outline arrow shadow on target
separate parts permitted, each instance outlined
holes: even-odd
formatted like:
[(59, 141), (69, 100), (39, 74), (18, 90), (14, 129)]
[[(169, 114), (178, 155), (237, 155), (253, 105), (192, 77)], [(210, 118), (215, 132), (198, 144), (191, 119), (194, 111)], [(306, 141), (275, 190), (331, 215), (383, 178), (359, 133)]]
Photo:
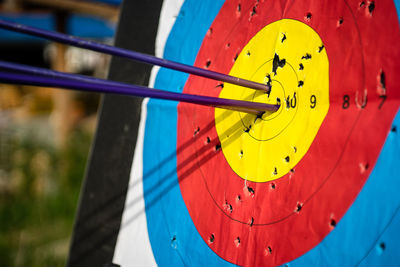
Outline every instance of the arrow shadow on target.
[[(166, 194), (172, 189), (187, 178), (197, 169), (220, 153), (222, 149), (216, 150), (213, 148), (220, 143), (219, 139), (215, 139), (205, 145), (200, 149), (197, 150), (165, 175), (161, 177), (158, 183), (144, 191), (142, 195), (138, 196), (134, 199), (125, 205), (124, 210), (132, 208), (142, 201), (143, 195), (147, 195), (151, 200), (146, 202), (144, 207), (139, 209), (129, 218), (121, 223), (120, 229), (111, 233), (104, 238), (98, 240), (85, 250), (75, 257), (75, 259), (81, 259), (87, 257), (106, 241), (114, 237), (119, 231), (133, 222), (139, 217), (144, 215), (146, 209), (150, 209)], [(88, 220), (96, 220), (100, 212), (111, 208), (113, 202), (118, 201), (121, 197), (126, 195), (128, 191), (134, 187), (139, 185), (162, 167), (169, 163), (177, 155), (181, 153), (189, 147), (193, 147), (194, 142), (215, 126), (214, 120), (211, 120), (201, 131), (197, 133), (196, 138), (191, 138), (164, 159), (158, 165), (147, 172), (137, 181), (131, 184), (127, 189), (122, 191), (106, 201), (100, 206), (81, 219), (86, 225)], [(222, 140), (224, 147), (229, 146), (232, 142), (238, 138), (244, 133), (242, 121), (238, 121), (228, 130), (219, 136), (224, 136), (228, 135), (229, 139)], [(76, 242), (83, 242), (87, 239), (93, 239), (96, 235), (99, 229), (94, 227), (84, 232)], [(119, 210), (108, 212), (109, 216), (102, 218), (104, 224), (120, 214)], [(229, 111), (224, 111), (217, 120), (224, 119)], [(242, 119), (256, 116), (251, 114), (245, 114)], [(177, 172), (180, 173), (178, 179), (174, 179)], [(82, 225), (78, 225), (75, 227), (83, 227), (83, 222)], [(187, 169), (181, 173), (179, 172), (185, 168)]]

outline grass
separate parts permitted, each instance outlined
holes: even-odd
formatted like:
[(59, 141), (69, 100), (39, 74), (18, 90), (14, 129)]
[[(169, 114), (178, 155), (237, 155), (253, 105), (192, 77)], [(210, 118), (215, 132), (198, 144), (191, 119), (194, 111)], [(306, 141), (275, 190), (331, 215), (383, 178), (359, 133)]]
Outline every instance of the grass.
[(78, 201), (80, 188), (84, 173), (89, 149), (92, 137), (83, 130), (76, 129), (70, 136), (65, 148), (58, 150), (52, 145), (45, 141), (36, 139), (34, 134), (28, 134), (23, 138), (17, 138), (11, 135), (6, 142), (7, 146), (3, 146), (0, 168), (3, 173), (3, 178), (6, 182), (0, 192), (0, 266), (64, 266), (68, 252), (74, 219)]

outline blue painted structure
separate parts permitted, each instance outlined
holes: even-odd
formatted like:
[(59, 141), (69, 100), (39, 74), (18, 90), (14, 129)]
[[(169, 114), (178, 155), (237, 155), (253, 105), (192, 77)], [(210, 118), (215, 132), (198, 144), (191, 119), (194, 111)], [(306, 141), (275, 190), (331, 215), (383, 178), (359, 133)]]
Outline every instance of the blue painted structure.
[[(112, 38), (115, 33), (115, 29), (116, 25), (94, 16), (87, 16), (72, 14), (67, 18), (67, 33), (74, 36), (97, 39)], [(7, 13), (0, 13), (0, 19), (7, 20), (47, 30), (56, 31), (56, 19), (54, 14), (48, 13), (11, 14)], [(46, 40), (26, 35), (4, 30), (0, 30), (0, 42), (4, 43), (27, 42), (46, 42)]]

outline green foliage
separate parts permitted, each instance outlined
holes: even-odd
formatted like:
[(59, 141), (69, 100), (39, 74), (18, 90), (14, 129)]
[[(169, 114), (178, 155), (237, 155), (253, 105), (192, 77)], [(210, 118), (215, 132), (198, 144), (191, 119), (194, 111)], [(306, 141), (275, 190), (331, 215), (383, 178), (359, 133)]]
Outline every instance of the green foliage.
[(14, 145), (8, 146), (8, 150), (1, 153), (8, 153), (8, 158), (0, 168), (5, 172), (7, 181), (6, 186), (0, 190), (0, 266), (63, 266), (67, 257), (74, 218), (78, 201), (80, 188), (85, 169), (91, 138), (89, 134), (81, 130), (75, 130), (70, 137), (68, 143), (64, 149), (58, 150), (48, 142), (35, 138), (34, 134), (29, 134), (24, 138), (9, 138), (8, 143)]

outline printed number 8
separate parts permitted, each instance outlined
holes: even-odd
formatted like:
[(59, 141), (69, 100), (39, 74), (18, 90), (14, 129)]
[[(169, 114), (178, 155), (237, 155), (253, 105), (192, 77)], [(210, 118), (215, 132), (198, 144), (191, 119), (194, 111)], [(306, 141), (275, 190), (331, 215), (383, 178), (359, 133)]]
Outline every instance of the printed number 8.
[(349, 108), (350, 103), (349, 100), (350, 102), (350, 97), (348, 95), (344, 95), (343, 98), (343, 106), (342, 104), (343, 109), (345, 109)]

